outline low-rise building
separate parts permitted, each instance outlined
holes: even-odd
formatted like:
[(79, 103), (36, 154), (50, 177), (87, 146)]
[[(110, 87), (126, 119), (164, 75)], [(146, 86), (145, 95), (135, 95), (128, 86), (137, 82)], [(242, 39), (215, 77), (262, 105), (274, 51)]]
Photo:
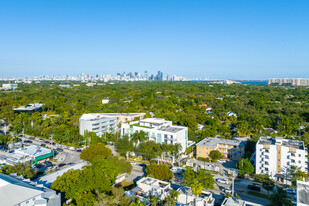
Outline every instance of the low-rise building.
[(61, 195), (56, 193), (55, 191), (45, 187), (37, 185), (29, 180), (18, 179), (19, 177), (15, 177), (7, 175), (0, 173), (0, 206), (57, 206), (61, 206)]
[(289, 168), (292, 166), (300, 167), (301, 171), (308, 172), (308, 165), (307, 150), (305, 146), (303, 141), (284, 139), (281, 137), (274, 138), (270, 137), (260, 137), (260, 138), (256, 145), (256, 154), (255, 159), (256, 169), (255, 167), (256, 174), (267, 174), (274, 179), (278, 181), (283, 181), (289, 172)]
[(201, 141), (196, 144), (196, 157), (209, 158), (209, 155), (212, 150), (216, 150), (220, 151), (224, 158), (233, 159), (240, 159), (244, 154), (246, 141), (234, 140), (207, 137)]
[(5, 89), (16, 90), (14, 89), (18, 88), (18, 84), (13, 84), (7, 83), (9, 84), (2, 84), (2, 88)]
[(28, 104), (27, 106), (21, 106), (17, 108), (13, 108), (13, 110), (17, 113), (27, 112), (25, 113), (41, 112), (42, 110), (42, 108), (43, 104), (36, 102), (32, 104)]
[(137, 182), (137, 187), (136, 187), (131, 190), (126, 192), (125, 195), (132, 197), (133, 195), (142, 197), (148, 199), (149, 197), (156, 196), (158, 199), (163, 200), (169, 195), (171, 190), (172, 190), (170, 183), (149, 177), (144, 177), (138, 181)]
[[(177, 191), (179, 192), (179, 196), (178, 194), (176, 205), (179, 206), (214, 206), (215, 202), (215, 200), (212, 196), (212, 193), (210, 192), (202, 191), (202, 193), (197, 196), (197, 199), (195, 196), (192, 191), (190, 187), (187, 187), (183, 186), (185, 187), (180, 187)], [(195, 201), (196, 199), (196, 203), (195, 205)]]
[(101, 137), (102, 136), (107, 132), (115, 132), (117, 128), (117, 119), (116, 117), (108, 116), (103, 114), (97, 113), (88, 113), (82, 115), (79, 120), (79, 129), (80, 135), (85, 135), (86, 132), (95, 132), (97, 136)]
[(128, 123), (123, 123), (121, 126), (121, 137), (125, 136), (123, 135), (127, 135), (130, 137), (136, 132), (143, 131), (147, 134), (148, 140), (150, 140), (158, 143), (177, 144), (177, 143), (181, 145), (182, 147), (182, 151), (180, 152), (185, 152), (186, 149), (188, 144), (188, 131), (187, 127), (179, 126), (172, 125), (172, 121), (168, 121), (164, 119), (158, 118), (146, 118), (148, 119), (143, 119), (141, 120)]
[(20, 148), (15, 150), (15, 154), (17, 154), (21, 156), (25, 156), (25, 158), (30, 158), (33, 162), (37, 163), (37, 162), (45, 159), (52, 158), (54, 154), (52, 150), (47, 148), (45, 148), (41, 146), (34, 145), (30, 145), (23, 148)]

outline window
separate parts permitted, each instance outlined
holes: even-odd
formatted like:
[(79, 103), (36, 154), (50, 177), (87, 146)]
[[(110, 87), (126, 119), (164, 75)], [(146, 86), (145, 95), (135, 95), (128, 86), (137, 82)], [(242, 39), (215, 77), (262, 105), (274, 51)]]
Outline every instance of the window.
[(287, 165), (290, 165), (290, 162), (287, 162)]
[(268, 172), (268, 168), (265, 168), (265, 171)]
[(298, 163), (301, 164), (301, 161), (299, 159)]
[(290, 159), (290, 156), (288, 154), (287, 159)]
[(292, 153), (291, 156), (295, 157), (295, 153)]
[(301, 157), (301, 154), (297, 155), (300, 157)]
[(291, 160), (292, 163), (295, 163), (295, 160)]

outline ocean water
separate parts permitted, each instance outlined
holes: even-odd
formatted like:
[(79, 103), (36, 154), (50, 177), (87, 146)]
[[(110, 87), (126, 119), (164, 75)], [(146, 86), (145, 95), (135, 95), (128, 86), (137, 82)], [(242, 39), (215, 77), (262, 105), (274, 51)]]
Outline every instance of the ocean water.
[(267, 85), (268, 84), (267, 80), (256, 81), (252, 80), (254, 81), (237, 81), (243, 84), (256, 85)]

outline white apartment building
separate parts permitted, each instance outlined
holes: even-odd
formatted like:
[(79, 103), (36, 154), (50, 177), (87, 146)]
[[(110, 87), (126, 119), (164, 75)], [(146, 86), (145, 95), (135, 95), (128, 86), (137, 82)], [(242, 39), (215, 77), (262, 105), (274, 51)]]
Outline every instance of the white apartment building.
[(117, 118), (115, 117), (107, 116), (102, 114), (96, 113), (88, 113), (82, 115), (79, 120), (79, 131), (81, 135), (84, 135), (86, 131), (91, 132), (95, 132), (97, 136), (101, 137), (102, 136), (107, 132), (112, 132), (116, 131), (117, 125)]
[(260, 137), (260, 138), (256, 145), (256, 174), (267, 174), (274, 179), (279, 181), (283, 181), (288, 171), (291, 166), (296, 166), (301, 168), (301, 170), (307, 172), (308, 170), (307, 150), (304, 145), (303, 141), (284, 139), (281, 137), (274, 138), (270, 137)]
[(182, 147), (182, 152), (185, 152), (186, 149), (188, 144), (188, 128), (186, 127), (180, 126), (176, 126), (172, 125), (172, 121), (168, 121), (164, 119), (158, 118), (149, 118), (145, 119), (128, 123), (123, 123), (121, 126), (121, 137), (125, 136), (123, 135), (127, 135), (130, 137), (136, 132), (142, 131), (146, 132), (149, 141), (150, 140), (154, 141), (157, 143), (161, 143), (174, 144), (179, 143)]
[(281, 86), (281, 85), (284, 86), (309, 86), (309, 79), (305, 79), (299, 78), (295, 79), (283, 78), (271, 78), (273, 79), (268, 79), (268, 85)]

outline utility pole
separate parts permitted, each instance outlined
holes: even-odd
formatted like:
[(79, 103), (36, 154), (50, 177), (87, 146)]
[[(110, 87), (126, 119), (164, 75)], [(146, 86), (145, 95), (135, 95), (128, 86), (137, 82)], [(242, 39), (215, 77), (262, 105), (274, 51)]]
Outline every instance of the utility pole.
[(232, 195), (234, 198), (234, 172), (233, 170), (232, 177), (233, 175), (232, 180)]

